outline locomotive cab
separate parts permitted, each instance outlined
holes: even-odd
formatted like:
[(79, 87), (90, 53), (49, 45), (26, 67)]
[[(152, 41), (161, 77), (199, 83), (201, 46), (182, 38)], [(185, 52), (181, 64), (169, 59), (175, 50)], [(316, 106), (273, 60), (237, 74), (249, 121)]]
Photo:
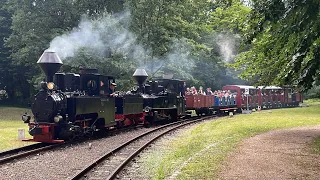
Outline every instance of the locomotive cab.
[(65, 92), (76, 92), (80, 90), (80, 76), (79, 74), (71, 73), (55, 73), (54, 79), (54, 83), (60, 91)]

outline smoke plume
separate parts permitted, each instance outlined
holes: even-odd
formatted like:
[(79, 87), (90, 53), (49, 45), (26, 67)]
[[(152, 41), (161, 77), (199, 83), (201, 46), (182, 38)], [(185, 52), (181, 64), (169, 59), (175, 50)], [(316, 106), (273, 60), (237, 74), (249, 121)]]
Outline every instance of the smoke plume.
[(71, 31), (55, 38), (51, 41), (49, 50), (57, 52), (57, 53), (62, 60), (66, 60), (68, 58), (76, 56), (78, 52), (81, 48), (88, 48), (93, 50), (98, 54), (102, 56), (112, 52), (122, 54), (125, 60), (133, 60), (138, 64), (139, 68), (144, 68), (154, 75), (157, 74), (162, 74), (168, 72), (173, 72), (181, 77), (190, 78), (192, 69), (194, 66), (194, 61), (190, 55), (192, 48), (185, 39), (173, 39), (168, 53), (160, 58), (150, 56), (152, 50), (145, 48), (137, 42), (137, 39), (134, 33), (130, 32), (129, 28), (130, 18), (130, 13), (127, 11), (123, 13), (114, 15), (106, 14), (96, 19), (92, 20), (84, 16), (81, 20), (78, 26)]
[(136, 38), (133, 33), (128, 30), (128, 22), (130, 19), (130, 13), (126, 12), (124, 13), (115, 15), (105, 14), (97, 19), (91, 20), (86, 17), (82, 18), (78, 26), (71, 31), (55, 38), (51, 41), (49, 50), (57, 52), (60, 58), (64, 60), (69, 57), (74, 57), (81, 48), (87, 48), (92, 49), (96, 52), (102, 55), (107, 53), (111, 51), (114, 52), (121, 53), (127, 57), (127, 58), (138, 59), (145, 54), (144, 48), (137, 43)]
[(234, 59), (236, 52), (236, 37), (230, 36), (232, 35), (218, 34), (216, 38), (216, 41), (220, 49), (220, 53), (223, 58), (226, 62), (229, 62)]
[(172, 73), (176, 76), (175, 77), (186, 79), (191, 79), (192, 77), (191, 73), (193, 68), (195, 67), (195, 60), (193, 56), (191, 54), (193, 50), (192, 46), (188, 43), (186, 39), (173, 39), (168, 52), (167, 54), (160, 58), (156, 58), (150, 59), (144, 64), (140, 67), (145, 69), (153, 75), (151, 76), (157, 76), (165, 74)]

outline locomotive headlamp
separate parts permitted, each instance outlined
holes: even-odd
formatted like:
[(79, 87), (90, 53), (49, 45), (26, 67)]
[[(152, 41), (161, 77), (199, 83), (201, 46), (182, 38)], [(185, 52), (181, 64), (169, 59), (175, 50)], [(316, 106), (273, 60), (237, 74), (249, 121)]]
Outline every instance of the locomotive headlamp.
[(54, 88), (54, 83), (53, 82), (49, 82), (48, 84), (47, 82), (47, 87), (50, 91), (51, 90)]

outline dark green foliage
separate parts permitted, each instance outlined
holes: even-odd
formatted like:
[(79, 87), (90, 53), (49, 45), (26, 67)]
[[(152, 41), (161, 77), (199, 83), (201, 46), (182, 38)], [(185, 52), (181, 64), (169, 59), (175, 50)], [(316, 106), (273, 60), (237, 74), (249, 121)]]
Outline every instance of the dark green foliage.
[(320, 86), (317, 86), (313, 87), (305, 93), (304, 98), (309, 99), (311, 99), (318, 98), (319, 100), (320, 96)]
[(9, 57), (10, 55), (10, 48), (5, 47), (5, 38), (9, 37), (11, 33), (12, 32), (10, 28), (11, 24), (11, 18), (12, 14), (6, 9), (6, 0), (1, 0), (0, 3), (2, 5), (0, 8), (0, 90), (2, 89), (6, 90), (6, 92), (8, 96), (8, 98), (13, 98), (15, 94), (15, 88), (13, 83), (15, 70), (13, 66), (11, 65), (11, 61)]
[(306, 90), (312, 87), (313, 82), (319, 77), (320, 60), (318, 60), (320, 56), (320, 40), (319, 36), (320, 26), (319, 15), (320, 1), (291, 1), (271, 0), (269, 1), (255, 0), (252, 13), (250, 19), (250, 31), (248, 31), (246, 41), (251, 47), (249, 51), (242, 53), (237, 63), (236, 67), (244, 70), (242, 77), (246, 79), (258, 79), (257, 84), (266, 85), (274, 84), (281, 85), (290, 85), (294, 84), (299, 86)]
[[(71, 0), (43, 1), (38, 1), (28, 0), (24, 1), (14, 0), (9, 0), (5, 10), (12, 15), (12, 26), (11, 24), (12, 33), (7, 34), (6, 47), (10, 47), (12, 51), (11, 54), (10, 62), (13, 66), (8, 69), (16, 71), (8, 73), (15, 78), (10, 81), (16, 83), (7, 89), (9, 89), (9, 93), (15, 89), (20, 90), (14, 94), (27, 99), (35, 91), (34, 88), (42, 78), (39, 78), (40, 71), (36, 63), (43, 51), (49, 47), (51, 40), (55, 37), (68, 31), (77, 26), (82, 15), (86, 14), (90, 16), (96, 16), (114, 6), (113, 13), (122, 10), (122, 3), (119, 1), (79, 1), (75, 2)], [(11, 20), (10, 16), (5, 18), (7, 21)], [(10, 23), (6, 23), (9, 27), (10, 27)], [(11, 84), (8, 82), (7, 86)]]

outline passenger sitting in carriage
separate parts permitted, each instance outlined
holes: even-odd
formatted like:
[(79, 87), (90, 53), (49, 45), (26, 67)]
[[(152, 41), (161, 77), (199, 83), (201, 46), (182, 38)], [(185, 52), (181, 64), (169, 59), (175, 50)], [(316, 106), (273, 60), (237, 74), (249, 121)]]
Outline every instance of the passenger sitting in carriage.
[(213, 91), (212, 93), (211, 88), (207, 88), (207, 90), (206, 94), (209, 95), (213, 95)]
[(200, 85), (198, 94), (201, 95), (205, 95), (207, 94), (203, 91), (203, 87), (201, 86)]
[(186, 88), (186, 90), (185, 94), (188, 95), (192, 95), (192, 92), (190, 88)]
[(194, 95), (198, 94), (198, 93), (195, 87), (193, 85), (191, 88), (192, 95)]

